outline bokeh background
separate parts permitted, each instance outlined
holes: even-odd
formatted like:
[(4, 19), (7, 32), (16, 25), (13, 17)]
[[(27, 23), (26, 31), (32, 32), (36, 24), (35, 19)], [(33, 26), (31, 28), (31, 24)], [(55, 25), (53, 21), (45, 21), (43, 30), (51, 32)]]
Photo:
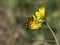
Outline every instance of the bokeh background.
[(27, 28), (25, 24), (27, 19), (27, 17), (31, 16), (37, 11), (39, 11), (37, 10), (41, 7), (45, 7), (46, 9), (46, 17), (47, 21), (45, 22), (48, 22), (50, 27), (51, 27), (57, 38), (59, 44), (60, 42), (60, 0), (0, 0), (0, 45), (56, 45), (56, 41), (55, 41), (54, 37), (49, 29), (45, 23), (42, 28), (42, 29), (37, 30), (33, 31), (29, 29), (27, 31)]

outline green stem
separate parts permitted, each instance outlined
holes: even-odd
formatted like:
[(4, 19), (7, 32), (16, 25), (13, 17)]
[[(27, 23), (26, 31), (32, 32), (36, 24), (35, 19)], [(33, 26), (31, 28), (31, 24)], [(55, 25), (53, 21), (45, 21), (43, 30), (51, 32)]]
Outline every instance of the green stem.
[(49, 25), (47, 21), (47, 25), (54, 37), (56, 41), (56, 44), (59, 45), (58, 41), (55, 34), (54, 33), (52, 29)]

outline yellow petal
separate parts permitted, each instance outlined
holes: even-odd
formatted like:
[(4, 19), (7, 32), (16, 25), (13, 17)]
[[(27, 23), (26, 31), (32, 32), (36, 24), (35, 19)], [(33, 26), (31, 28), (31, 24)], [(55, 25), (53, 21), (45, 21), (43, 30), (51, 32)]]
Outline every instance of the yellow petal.
[(36, 19), (35, 15), (34, 14), (33, 16), (34, 22)]
[(41, 18), (41, 13), (39, 12), (35, 12), (35, 14), (37, 18), (37, 20)]
[(35, 12), (35, 14), (37, 17), (41, 15), (40, 12)]
[(43, 15), (40, 16), (45, 16), (45, 9), (46, 8), (43, 7), (39, 8), (39, 12)]
[(36, 24), (37, 23), (33, 22), (30, 27), (32, 29), (36, 29), (34, 30), (41, 28), (41, 24), (40, 23)]
[(31, 29), (37, 29), (41, 28), (41, 25), (37, 24), (33, 24), (32, 26), (31, 24)]

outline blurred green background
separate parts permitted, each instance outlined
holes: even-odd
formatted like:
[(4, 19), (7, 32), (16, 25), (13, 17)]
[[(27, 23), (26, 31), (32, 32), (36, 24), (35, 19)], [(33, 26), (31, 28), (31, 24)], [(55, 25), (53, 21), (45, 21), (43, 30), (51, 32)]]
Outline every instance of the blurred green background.
[(54, 32), (57, 38), (59, 44), (60, 42), (60, 0), (0, 0), (0, 24), (1, 22), (0, 27), (0, 45), (56, 45), (56, 43), (54, 38), (51, 32), (45, 24), (44, 24), (42, 29), (34, 31), (30, 30), (26, 30), (27, 27), (25, 25), (27, 18), (27, 17), (31, 16), (37, 11), (39, 11), (37, 10), (41, 7), (45, 7), (46, 9), (46, 17), (47, 21)]

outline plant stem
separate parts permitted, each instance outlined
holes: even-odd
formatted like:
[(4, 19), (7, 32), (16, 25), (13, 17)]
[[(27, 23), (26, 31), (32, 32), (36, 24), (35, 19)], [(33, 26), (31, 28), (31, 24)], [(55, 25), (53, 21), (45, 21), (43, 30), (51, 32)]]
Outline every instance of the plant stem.
[(56, 44), (59, 45), (58, 41), (55, 34), (54, 33), (52, 29), (49, 25), (47, 21), (47, 25), (54, 37), (56, 41)]

